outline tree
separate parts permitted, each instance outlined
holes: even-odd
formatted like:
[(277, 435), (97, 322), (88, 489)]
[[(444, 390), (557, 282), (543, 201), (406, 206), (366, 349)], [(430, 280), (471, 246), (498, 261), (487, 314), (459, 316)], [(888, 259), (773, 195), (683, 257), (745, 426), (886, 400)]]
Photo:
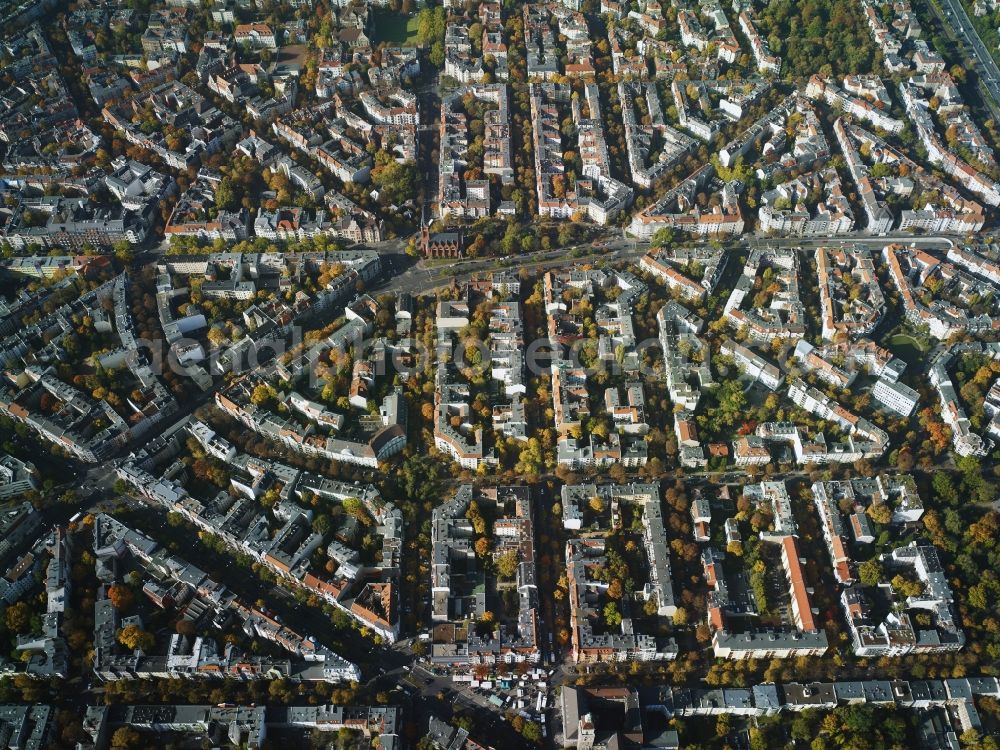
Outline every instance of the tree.
[(214, 199), (218, 209), (228, 211), (232, 211), (239, 205), (240, 197), (239, 193), (232, 179), (227, 176), (220, 181), (214, 192)]
[(134, 593), (130, 587), (124, 584), (114, 584), (107, 590), (107, 596), (117, 611), (128, 611), (134, 602)]
[(932, 479), (932, 488), (939, 499), (946, 505), (953, 506), (958, 504), (959, 499), (958, 494), (950, 475), (944, 472), (936, 472)]
[(254, 405), (258, 406), (267, 402), (276, 396), (274, 389), (269, 384), (261, 383), (254, 388), (251, 394), (251, 401)]
[(111, 741), (111, 746), (112, 750), (130, 750), (141, 746), (142, 739), (140, 733), (136, 730), (129, 726), (122, 726), (113, 733)]
[(792, 0), (773, 0), (762, 9), (759, 18), (763, 33), (772, 53), (782, 58), (782, 72), (793, 77), (807, 77), (816, 72), (825, 76), (837, 76), (875, 69), (878, 52), (869, 34), (858, 5), (827, 0), (819, 0), (803, 3)]
[(15, 634), (20, 635), (29, 632), (31, 623), (31, 609), (27, 602), (21, 601), (8, 607), (5, 613), (5, 622), (7, 630)]
[(858, 568), (859, 579), (863, 586), (876, 586), (883, 578), (883, 567), (878, 558), (872, 558), (860, 564)]
[(535, 743), (540, 742), (542, 737), (541, 728), (538, 723), (529, 720), (525, 722), (521, 732), (522, 736), (527, 740)]
[(367, 522), (367, 513), (360, 499), (352, 497), (347, 497), (342, 502), (342, 509), (348, 514), (363, 522)]
[(145, 652), (151, 649), (155, 643), (153, 635), (143, 630), (134, 624), (130, 624), (119, 630), (118, 640), (121, 644), (131, 651), (140, 650)]
[(429, 54), (429, 58), (432, 65), (439, 67), (443, 66), (445, 57), (443, 42), (436, 41), (432, 46)]
[(623, 484), (626, 480), (627, 476), (624, 467), (619, 463), (614, 463), (608, 470), (608, 475), (611, 480), (617, 484)]
[(324, 536), (329, 533), (329, 532), (332, 527), (332, 523), (330, 517), (325, 514), (319, 514), (314, 519), (312, 523), (312, 527), (315, 532)]
[(997, 537), (1000, 532), (1000, 516), (994, 511), (990, 511), (985, 514), (977, 521), (971, 524), (968, 528), (968, 537), (975, 546), (980, 546), (991, 547), (995, 546)]
[(610, 627), (615, 627), (621, 624), (622, 618), (617, 604), (610, 600), (605, 606), (603, 612), (606, 624)]
[(608, 597), (615, 600), (621, 599), (623, 595), (623, 590), (621, 582), (617, 577), (610, 582), (607, 592)]
[(441, 496), (441, 484), (445, 471), (445, 464), (439, 460), (425, 455), (414, 455), (405, 460), (399, 472), (402, 482), (402, 488), (406, 496), (420, 502), (437, 501)]
[(445, 13), (443, 7), (432, 8), (423, 8), (418, 15), (417, 20), (417, 38), (420, 44), (425, 46), (429, 45), (438, 40), (443, 41), (445, 34)]
[(918, 581), (910, 580), (901, 575), (896, 575), (890, 582), (893, 588), (905, 597), (918, 596), (923, 592), (923, 584)]
[(982, 584), (977, 584), (969, 588), (967, 599), (969, 603), (974, 609), (985, 610), (989, 607), (989, 598), (986, 587)]
[(513, 579), (516, 572), (519, 560), (517, 552), (513, 550), (509, 550), (499, 555), (495, 558), (498, 573), (501, 578), (508, 579)]
[(221, 326), (212, 326), (207, 333), (207, 338), (212, 345), (217, 348), (223, 345), (227, 340), (226, 334)]
[(400, 204), (417, 196), (417, 171), (415, 163), (411, 161), (402, 163), (398, 162), (387, 152), (381, 151), (376, 154), (376, 164), (371, 173), (372, 181), (378, 189), (380, 194), (380, 200), (385, 203)]
[(126, 240), (122, 240), (113, 244), (113, 251), (116, 258), (124, 264), (130, 264), (134, 259), (135, 254), (133, 246)]
[(468, 35), (475, 45), (480, 45), (483, 33), (483, 28), (482, 24), (478, 22), (474, 22), (469, 26)]
[(866, 510), (867, 515), (876, 523), (883, 525), (887, 525), (891, 523), (892, 517), (892, 512), (887, 503), (879, 502), (877, 503), (872, 503)]

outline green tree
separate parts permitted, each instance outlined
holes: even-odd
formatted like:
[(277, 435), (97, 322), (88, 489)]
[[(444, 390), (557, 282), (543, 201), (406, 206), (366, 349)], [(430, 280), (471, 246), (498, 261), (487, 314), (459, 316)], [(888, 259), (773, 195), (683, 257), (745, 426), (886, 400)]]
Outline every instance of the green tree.
[(610, 627), (615, 627), (621, 624), (622, 618), (620, 611), (616, 602), (612, 601), (608, 601), (603, 609), (603, 613), (606, 624)]
[(878, 558), (872, 558), (858, 565), (858, 573), (860, 582), (865, 586), (874, 586), (883, 580), (883, 567)]
[(372, 181), (379, 190), (381, 201), (398, 205), (417, 196), (417, 171), (415, 163), (411, 161), (401, 163), (396, 161), (391, 155), (383, 151), (379, 151), (376, 155), (376, 164), (372, 171)]
[(442, 42), (437, 41), (431, 46), (431, 50), (429, 54), (429, 59), (432, 65), (436, 67), (443, 67), (445, 57), (444, 46)]
[(239, 205), (241, 198), (240, 193), (231, 178), (227, 176), (222, 178), (215, 190), (214, 194), (214, 198), (216, 206), (219, 210), (231, 211), (236, 209)]
[(329, 516), (325, 514), (319, 514), (313, 520), (312, 525), (313, 531), (324, 536), (330, 532), (332, 524)]
[(540, 725), (536, 722), (530, 720), (525, 722), (521, 732), (522, 736), (527, 740), (531, 742), (537, 743), (541, 741), (542, 737), (541, 729)]
[(134, 260), (135, 254), (133, 246), (126, 240), (121, 240), (113, 244), (113, 251), (116, 258), (124, 264), (129, 264)]

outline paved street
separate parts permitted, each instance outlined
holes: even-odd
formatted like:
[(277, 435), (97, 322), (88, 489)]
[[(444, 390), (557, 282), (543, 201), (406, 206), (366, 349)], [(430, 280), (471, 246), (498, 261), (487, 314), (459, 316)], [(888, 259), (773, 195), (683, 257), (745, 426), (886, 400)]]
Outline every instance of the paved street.
[(939, 0), (946, 13), (945, 23), (964, 41), (965, 45), (976, 61), (977, 72), (983, 83), (996, 105), (1000, 107), (1000, 70), (985, 44), (980, 37), (966, 11), (961, 0)]
[[(620, 260), (636, 260), (648, 251), (649, 242), (619, 237), (590, 245), (538, 252), (525, 256), (515, 256), (515, 263), (496, 258), (471, 259), (427, 268), (420, 262), (396, 273), (373, 291), (423, 294), (455, 281), (463, 281), (478, 273), (503, 269), (519, 270), (523, 268), (537, 270), (566, 265), (568, 253), (584, 251), (572, 258), (576, 263), (601, 259)], [(763, 244), (810, 250), (820, 245), (855, 243), (863, 244), (874, 250), (891, 241), (914, 243), (919, 247), (942, 248), (950, 246), (954, 241), (943, 237), (915, 237), (908, 235), (866, 237), (799, 239), (744, 238), (741, 244), (751, 248)], [(56, 506), (49, 521), (63, 524), (72, 514), (89, 506), (89, 496), (109, 493), (115, 481), (115, 464), (108, 463), (86, 469), (84, 476), (72, 485), (81, 492), (81, 503), (71, 506)], [(210, 389), (187, 401), (173, 420), (157, 434), (164, 434), (175, 429), (187, 420), (194, 411), (212, 400), (217, 389), (223, 385), (221, 381)], [(380, 244), (392, 273), (401, 268), (408, 258), (400, 252), (404, 241), (397, 240)], [(135, 445), (132, 450), (138, 450), (142, 445)]]
[[(573, 262), (584, 262), (602, 259), (615, 261), (640, 258), (651, 247), (648, 241), (617, 237), (593, 244), (534, 253), (505, 259), (491, 258), (461, 260), (440, 265), (428, 266), (421, 262), (406, 269), (378, 288), (378, 292), (391, 291), (422, 294), (455, 281), (463, 281), (478, 273), (503, 269), (518, 270), (524, 268), (536, 270), (567, 265), (568, 254)], [(890, 242), (913, 243), (922, 248), (947, 248), (953, 244), (953, 240), (945, 237), (920, 237), (904, 234), (880, 237), (856, 236), (825, 238), (803, 238), (779, 239), (746, 237), (731, 247), (745, 246), (750, 248), (764, 244), (785, 248), (800, 248), (804, 251), (811, 251), (821, 245), (860, 244), (876, 251)], [(574, 250), (586, 251), (579, 255), (573, 255)]]
[(1000, 273), (999, 0), (633, 3), (317, 3), (270, 3), (253, 14), (189, 0), (126, 4), (5, 1), (0, 93), (0, 362), (0, 458), (2, 609), (0, 749), (250, 746), (411, 750), (559, 750), (564, 747), (711, 748), (987, 746), (1000, 739), (1000, 627), (994, 627), (1000, 530)]
[[(355, 657), (365, 670), (365, 690), (372, 693), (402, 689), (407, 695), (412, 707), (423, 713), (435, 713), (447, 718), (458, 712), (476, 715), (477, 723), (500, 742), (506, 739), (512, 748), (516, 743), (511, 726), (488, 700), (489, 695), (473, 691), (468, 684), (453, 682), (450, 676), (437, 674), (416, 659), (409, 650), (413, 640), (412, 636), (390, 647)], [(393, 291), (420, 294), (482, 272), (503, 269), (517, 271), (523, 268), (534, 270), (565, 266), (569, 262), (636, 260), (649, 250), (649, 243), (619, 236), (589, 244), (536, 253), (511, 259), (485, 258), (439, 264), (415, 263), (401, 252), (406, 240), (383, 243), (380, 248), (389, 278), (372, 291), (378, 292)], [(267, 585), (248, 572), (232, 576), (231, 586), (248, 599), (264, 598), (275, 612), (326, 639), (334, 637), (322, 612), (303, 606), (283, 587)], [(80, 501), (72, 505), (57, 504), (44, 511), (47, 523), (64, 525), (75, 512), (87, 510), (112, 496), (115, 464), (109, 462), (96, 467), (80, 468), (78, 479), (61, 478), (80, 493)], [(810, 252), (815, 246), (850, 243), (863, 244), (876, 251), (891, 240), (939, 250), (950, 246), (953, 240), (942, 237), (916, 237), (904, 235), (887, 237), (849, 237), (806, 239), (776, 239), (748, 237), (727, 247), (742, 249), (767, 244)], [(545, 668), (555, 670), (548, 680), (548, 730), (556, 727), (557, 688), (574, 681), (578, 673), (563, 654), (556, 654), (557, 664)], [(144, 514), (139, 527), (160, 536), (171, 536), (163, 510), (151, 510), (138, 500), (128, 499), (125, 504)], [(198, 407), (210, 403), (221, 382), (186, 402), (159, 434), (179, 428)], [(228, 558), (197, 546), (189, 550), (197, 563), (215, 571), (229, 564)], [(688, 473), (688, 482), (739, 481), (742, 471)], [(84, 701), (97, 699), (99, 688), (81, 692)], [(806, 476), (801, 470), (783, 475), (792, 479)], [(554, 616), (549, 606), (543, 618), (550, 623)]]

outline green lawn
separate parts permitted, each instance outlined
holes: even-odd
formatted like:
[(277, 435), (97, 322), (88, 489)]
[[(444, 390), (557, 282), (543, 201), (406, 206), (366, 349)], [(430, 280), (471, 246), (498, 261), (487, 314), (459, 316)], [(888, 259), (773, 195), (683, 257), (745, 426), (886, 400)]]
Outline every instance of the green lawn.
[(900, 333), (893, 336), (888, 340), (888, 344), (891, 351), (902, 359), (909, 365), (920, 360), (930, 347), (927, 344), (912, 336), (907, 334)]
[(417, 45), (417, 16), (407, 17), (401, 14), (383, 10), (376, 12), (373, 24), (373, 42), (377, 44), (383, 41), (399, 45)]

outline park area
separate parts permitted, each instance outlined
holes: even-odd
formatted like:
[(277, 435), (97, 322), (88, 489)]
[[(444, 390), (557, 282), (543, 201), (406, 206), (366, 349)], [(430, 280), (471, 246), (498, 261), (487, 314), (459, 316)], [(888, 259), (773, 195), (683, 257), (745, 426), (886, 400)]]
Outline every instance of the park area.
[(410, 16), (386, 10), (380, 10), (375, 12), (373, 27), (373, 40), (376, 44), (383, 42), (398, 45), (418, 45), (418, 18), (415, 14)]
[(894, 354), (899, 357), (908, 364), (912, 364), (921, 360), (930, 348), (928, 343), (908, 334), (903, 333), (899, 333), (890, 337), (888, 340), (889, 347)]

